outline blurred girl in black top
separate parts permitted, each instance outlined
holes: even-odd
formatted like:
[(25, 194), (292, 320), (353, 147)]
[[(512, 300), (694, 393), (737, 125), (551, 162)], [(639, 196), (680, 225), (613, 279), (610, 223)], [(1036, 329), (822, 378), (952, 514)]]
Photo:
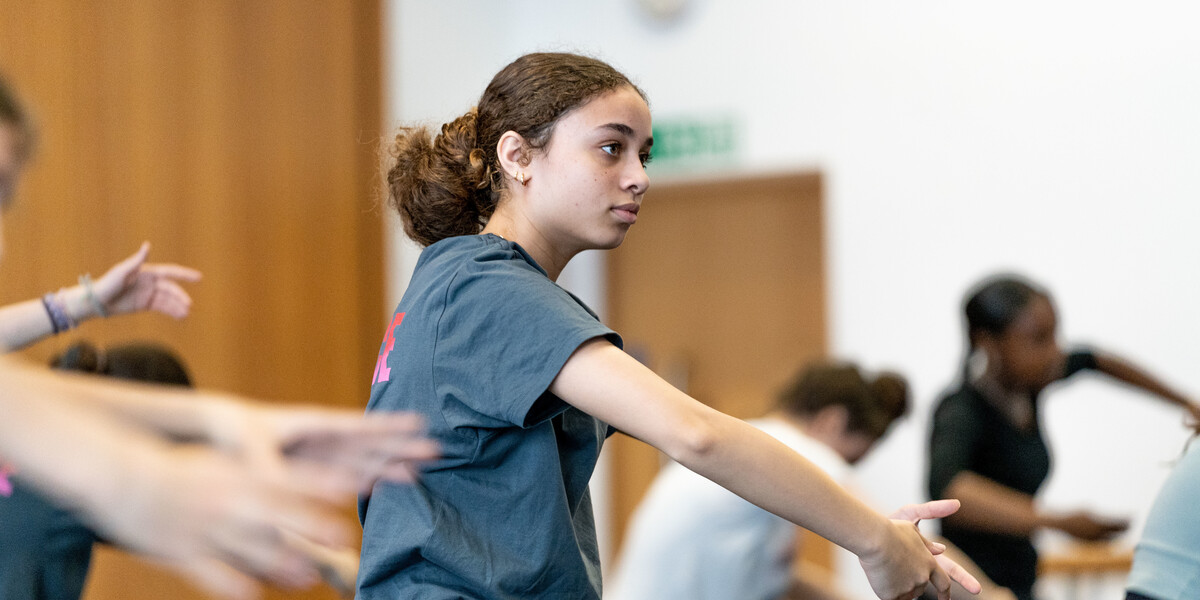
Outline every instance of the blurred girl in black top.
[(1186, 409), (1194, 420), (1200, 413), (1200, 408), (1137, 367), (1111, 355), (1088, 349), (1062, 350), (1057, 340), (1057, 317), (1049, 292), (1023, 278), (1005, 275), (989, 278), (974, 288), (965, 304), (968, 345), (961, 386), (941, 399), (935, 409), (931, 433), (929, 491), (932, 498), (960, 498), (962, 510), (943, 520), (943, 535), (960, 548), (996, 583), (1009, 588), (1022, 600), (1032, 599), (1038, 558), (1030, 537), (1039, 528), (1053, 528), (1084, 540), (1106, 539), (1124, 530), (1127, 522), (1101, 518), (1083, 511), (1064, 514), (1048, 514), (1035, 507), (1034, 496), (1049, 474), (1050, 458), (1039, 421), (1039, 395), (1046, 386), (1083, 370), (1098, 371)]

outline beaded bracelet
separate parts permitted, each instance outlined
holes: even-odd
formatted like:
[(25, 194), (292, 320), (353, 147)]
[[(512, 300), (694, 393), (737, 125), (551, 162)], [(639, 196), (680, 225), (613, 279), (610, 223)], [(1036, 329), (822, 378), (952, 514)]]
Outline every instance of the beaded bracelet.
[(75, 324), (66, 311), (64, 306), (55, 293), (47, 293), (42, 298), (42, 302), (50, 318), (54, 334), (74, 328)]
[(79, 281), (85, 292), (85, 296), (88, 301), (97, 314), (102, 318), (107, 318), (109, 315), (103, 304), (94, 293), (92, 286), (92, 281), (89, 274), (84, 274), (79, 277)]

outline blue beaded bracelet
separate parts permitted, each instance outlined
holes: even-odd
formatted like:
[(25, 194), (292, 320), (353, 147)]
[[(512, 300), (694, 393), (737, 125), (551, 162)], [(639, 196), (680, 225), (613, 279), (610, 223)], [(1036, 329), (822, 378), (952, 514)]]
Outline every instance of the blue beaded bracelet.
[(74, 323), (54, 293), (47, 293), (42, 298), (42, 302), (51, 320), (53, 331), (56, 334), (74, 328)]

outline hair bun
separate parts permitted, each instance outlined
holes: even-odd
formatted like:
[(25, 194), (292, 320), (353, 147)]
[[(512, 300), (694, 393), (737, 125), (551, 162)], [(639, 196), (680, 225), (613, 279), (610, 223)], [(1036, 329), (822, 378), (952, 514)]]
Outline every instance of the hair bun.
[(898, 373), (886, 371), (877, 375), (870, 383), (871, 390), (880, 409), (892, 420), (905, 416), (909, 410), (910, 400), (909, 387), (906, 379)]
[(479, 233), (496, 206), (491, 191), (492, 169), (487, 165), (484, 152), (476, 147), (477, 131), (477, 110), (473, 110), (442, 126), (439, 133), (431, 141), (428, 129), (424, 127), (401, 128), (389, 150), (394, 163), (387, 173), (389, 201), (400, 214), (407, 235), (420, 244), (426, 246), (445, 238)]

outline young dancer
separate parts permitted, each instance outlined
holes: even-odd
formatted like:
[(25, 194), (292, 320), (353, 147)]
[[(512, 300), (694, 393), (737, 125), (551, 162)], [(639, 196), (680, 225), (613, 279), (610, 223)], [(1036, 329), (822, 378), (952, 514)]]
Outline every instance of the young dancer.
[[(643, 168), (652, 144), (650, 111), (643, 93), (608, 64), (572, 54), (536, 53), (518, 58), (494, 76), (475, 108), (442, 128), (435, 140), (422, 128), (401, 128), (392, 149), (397, 163), (388, 172), (391, 201), (401, 215), (407, 235), (426, 247), (381, 346), (368, 410), (411, 410), (425, 415), (444, 452), (415, 487), (381, 485), (359, 501), (364, 532), (358, 598), (601, 598), (601, 582), (588, 482), (604, 440), (615, 429), (655, 446), (683, 465), (776, 514), (828, 538), (859, 556), (877, 594), (886, 599), (913, 598), (931, 581), (945, 595), (951, 581), (932, 553), (941, 550), (921, 537), (913, 520), (943, 516), (957, 503), (921, 505), (890, 521), (848, 494), (812, 464), (760, 430), (711, 409), (680, 392), (621, 350), (621, 338), (554, 280), (580, 250), (616, 248), (636, 221), (650, 182)], [(967, 577), (949, 562), (954, 577)]]
[(961, 387), (941, 399), (934, 412), (930, 443), (929, 488), (931, 498), (957, 498), (963, 502), (962, 510), (942, 521), (942, 534), (976, 563), (989, 578), (1013, 591), (1022, 600), (1032, 599), (1038, 557), (1030, 537), (1039, 528), (1053, 528), (1085, 540), (1104, 539), (1124, 530), (1127, 522), (1100, 518), (1083, 511), (1063, 515), (1045, 513), (1036, 508), (1033, 498), (1048, 475), (1050, 456), (1040, 426), (1040, 393), (1049, 385), (1084, 370), (1097, 371), (1186, 409), (1194, 417), (1200, 414), (1199, 407), (1132, 364), (1107, 353), (1084, 349), (1063, 352), (1057, 339), (1057, 314), (1046, 290), (1018, 276), (996, 276), (979, 283), (968, 296), (965, 306), (968, 346)]

